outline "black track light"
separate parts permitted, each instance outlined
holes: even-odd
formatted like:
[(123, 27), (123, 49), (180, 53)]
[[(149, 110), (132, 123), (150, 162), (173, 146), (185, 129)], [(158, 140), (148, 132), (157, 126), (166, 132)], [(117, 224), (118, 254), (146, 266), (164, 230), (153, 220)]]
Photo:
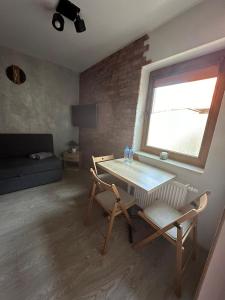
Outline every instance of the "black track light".
[(80, 8), (68, 0), (59, 0), (56, 9), (56, 11), (53, 16), (52, 23), (53, 27), (57, 30), (59, 31), (63, 31), (64, 27), (64, 21), (63, 16), (74, 22), (75, 30), (79, 33), (86, 31), (86, 28), (84, 20), (80, 18), (79, 14), (80, 12)]
[(55, 12), (53, 16), (52, 23), (53, 27), (58, 31), (63, 31), (64, 29), (64, 18), (60, 15), (62, 14), (56, 13)]
[(86, 28), (84, 20), (80, 18), (79, 13), (76, 17), (74, 24), (75, 26), (76, 31), (79, 33), (86, 31)]

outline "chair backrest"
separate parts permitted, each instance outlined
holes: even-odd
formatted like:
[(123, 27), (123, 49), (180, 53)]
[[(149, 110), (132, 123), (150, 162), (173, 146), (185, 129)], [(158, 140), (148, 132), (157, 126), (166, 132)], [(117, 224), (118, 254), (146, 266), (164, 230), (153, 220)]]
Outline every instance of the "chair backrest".
[(90, 171), (93, 177), (94, 182), (95, 180), (96, 185), (102, 188), (104, 189), (102, 190), (108, 190), (114, 193), (115, 197), (115, 199), (118, 203), (120, 200), (120, 195), (118, 190), (115, 184), (111, 184), (113, 185), (107, 183), (100, 179), (92, 167), (90, 170)]
[(98, 172), (96, 164), (99, 162), (108, 161), (108, 160), (112, 160), (114, 159), (114, 155), (112, 154), (113, 155), (103, 156), (98, 157), (92, 156), (92, 158), (94, 169), (96, 174), (98, 174)]
[(196, 211), (198, 214), (203, 211), (206, 207), (208, 202), (208, 195), (211, 193), (207, 191), (207, 192), (204, 193), (198, 197), (198, 198), (191, 202), (191, 204), (195, 207)]
[(174, 222), (176, 222), (180, 224), (188, 220), (190, 220), (196, 217), (201, 212), (206, 208), (208, 201), (208, 195), (211, 193), (209, 192), (205, 192), (193, 201), (192, 200), (191, 205), (195, 208), (191, 209), (185, 213)]

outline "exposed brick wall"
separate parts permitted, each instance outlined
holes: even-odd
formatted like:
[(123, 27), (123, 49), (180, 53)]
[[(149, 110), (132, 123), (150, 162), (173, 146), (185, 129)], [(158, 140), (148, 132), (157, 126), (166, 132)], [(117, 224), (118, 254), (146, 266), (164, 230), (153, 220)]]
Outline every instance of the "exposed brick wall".
[(85, 167), (90, 166), (90, 159), (91, 155), (101, 155), (114, 154), (117, 158), (122, 156), (125, 145), (132, 145), (139, 86), (142, 66), (147, 63), (144, 53), (148, 50), (148, 46), (144, 43), (148, 38), (147, 34), (141, 38), (115, 53), (93, 66), (81, 73), (80, 78), (80, 104), (98, 103), (98, 125), (96, 129), (80, 129), (80, 147), (83, 154), (83, 162)]

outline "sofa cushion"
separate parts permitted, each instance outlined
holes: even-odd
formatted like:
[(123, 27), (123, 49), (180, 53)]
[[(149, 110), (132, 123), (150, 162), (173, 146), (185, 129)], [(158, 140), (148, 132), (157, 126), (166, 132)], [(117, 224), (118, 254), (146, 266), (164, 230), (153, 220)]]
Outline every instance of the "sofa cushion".
[(0, 159), (0, 180), (3, 180), (9, 178), (27, 175), (56, 169), (61, 169), (62, 167), (62, 163), (59, 159), (54, 156), (54, 157), (49, 158), (42, 160), (35, 160), (28, 158), (24, 157), (18, 158), (12, 158)]

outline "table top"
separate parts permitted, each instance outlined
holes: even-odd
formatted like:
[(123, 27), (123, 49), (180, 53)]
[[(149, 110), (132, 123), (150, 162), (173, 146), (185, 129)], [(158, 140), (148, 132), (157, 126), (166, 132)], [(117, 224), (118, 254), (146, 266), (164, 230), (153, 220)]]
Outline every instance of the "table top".
[(147, 191), (148, 192), (152, 192), (153, 190), (175, 178), (176, 176), (175, 174), (169, 173), (165, 171), (141, 162), (134, 160), (131, 163), (125, 162), (124, 158), (116, 159), (98, 163), (97, 165), (105, 171), (126, 182), (131, 185), (139, 187)]

